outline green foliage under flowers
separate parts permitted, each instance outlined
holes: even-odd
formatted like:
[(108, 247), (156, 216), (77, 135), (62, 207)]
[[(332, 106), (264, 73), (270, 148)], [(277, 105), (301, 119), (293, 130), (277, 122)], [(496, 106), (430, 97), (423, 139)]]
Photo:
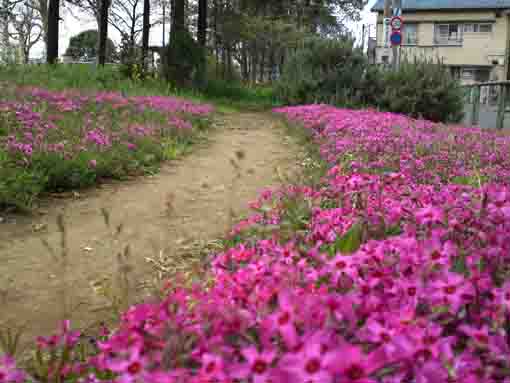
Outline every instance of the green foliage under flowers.
[(448, 68), (441, 63), (423, 59), (408, 60), (404, 58), (398, 71), (390, 71), (384, 68), (369, 65), (362, 52), (354, 46), (352, 41), (347, 39), (334, 40), (319, 38), (315, 38), (303, 44), (289, 59), (284, 67), (283, 74), (275, 88), (277, 96), (286, 104), (295, 105), (311, 103), (324, 103), (353, 108), (373, 107), (386, 111), (405, 114), (414, 117), (422, 117), (431, 121), (456, 122), (462, 120), (464, 93), (457, 80), (452, 77)]

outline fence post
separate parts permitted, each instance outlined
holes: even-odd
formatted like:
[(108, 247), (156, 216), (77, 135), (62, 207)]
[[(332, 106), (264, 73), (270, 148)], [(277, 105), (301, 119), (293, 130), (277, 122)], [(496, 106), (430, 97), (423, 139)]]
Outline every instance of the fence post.
[(497, 123), (497, 129), (503, 129), (506, 109), (507, 88), (507, 84), (501, 84), (500, 87), (500, 91), (498, 99)]
[(477, 125), (479, 121), (480, 101), (480, 87), (479, 85), (475, 85), (474, 87), (473, 85), (473, 100), (471, 124), (473, 126)]

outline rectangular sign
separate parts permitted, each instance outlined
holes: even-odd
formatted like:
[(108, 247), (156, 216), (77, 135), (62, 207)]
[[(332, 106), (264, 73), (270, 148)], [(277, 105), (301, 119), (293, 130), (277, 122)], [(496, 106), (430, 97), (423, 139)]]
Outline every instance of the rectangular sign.
[(391, 22), (391, 18), (384, 18), (383, 23), (383, 45), (385, 48), (389, 48), (391, 44), (390, 43), (391, 28), (390, 24)]

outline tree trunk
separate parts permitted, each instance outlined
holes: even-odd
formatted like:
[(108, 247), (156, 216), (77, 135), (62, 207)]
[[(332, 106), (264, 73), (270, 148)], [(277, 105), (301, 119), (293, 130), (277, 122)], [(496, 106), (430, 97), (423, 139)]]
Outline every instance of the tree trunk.
[(206, 0), (199, 0), (199, 12), (198, 16), (197, 35), (199, 44), (203, 47), (205, 47), (207, 42), (207, 21), (208, 1)]
[(43, 29), (43, 40), (45, 44), (45, 47), (47, 47), (48, 41), (48, 0), (39, 0), (37, 3), (37, 10), (39, 13), (41, 18)]
[(228, 78), (229, 80), (233, 78), (232, 57), (232, 51), (230, 45), (227, 49), (227, 62), (228, 74)]
[(165, 40), (166, 38), (166, 3), (167, 2), (163, 1), (162, 6), (163, 17), (162, 18), (163, 22), (162, 23), (162, 47), (164, 48), (166, 44)]
[(143, 24), (142, 39), (142, 67), (144, 72), (146, 72), (148, 68), (149, 44), (150, 20), (150, 0), (144, 0)]
[(98, 49), (97, 58), (99, 66), (104, 66), (106, 62), (106, 51), (108, 28), (108, 12), (110, 0), (102, 0), (100, 7), (100, 15), (99, 34)]
[(48, 31), (47, 54), (47, 63), (52, 65), (58, 63), (59, 47), (59, 22), (60, 18), (59, 14), (60, 0), (50, 0), (48, 10)]
[(221, 49), (222, 61), (222, 79), (225, 80), (227, 75), (227, 53), (225, 48), (224, 45)]
[(253, 47), (253, 49), (251, 53), (252, 59), (251, 71), (252, 83), (256, 85), (257, 80), (257, 76), (258, 72), (257, 73), (258, 65), (258, 48), (256, 42)]
[(266, 61), (266, 48), (265, 43), (262, 47), (261, 60), (259, 64), (260, 66), (259, 82), (262, 83), (264, 82), (265, 67)]
[(242, 43), (241, 54), (241, 69), (243, 81), (247, 81), (249, 80), (248, 76), (249, 72), (248, 63), (247, 50), (245, 44), (246, 43)]
[(28, 65), (29, 61), (30, 48), (24, 48), (23, 51), (23, 63)]
[(0, 9), (0, 16), (0, 20), (2, 24), (1, 38), (1, 42), (0, 46), (2, 49), (2, 57), (0, 57), (0, 62), (4, 60), (6, 64), (9, 60), (10, 49), (9, 28), (9, 16), (8, 12), (9, 4), (9, 0), (3, 0)]
[(188, 84), (190, 72), (186, 64), (186, 59), (182, 60), (183, 52), (183, 44), (186, 37), (186, 4), (185, 0), (173, 0), (172, 3), (173, 8), (172, 15), (172, 20), (170, 36), (170, 42), (166, 50), (166, 59), (164, 72), (167, 79), (174, 82), (178, 87), (182, 87)]
[(179, 32), (185, 31), (185, 4), (186, 4), (185, 0), (173, 0), (174, 4), (173, 16), (172, 17), (173, 21), (172, 24), (171, 33), (174, 35)]

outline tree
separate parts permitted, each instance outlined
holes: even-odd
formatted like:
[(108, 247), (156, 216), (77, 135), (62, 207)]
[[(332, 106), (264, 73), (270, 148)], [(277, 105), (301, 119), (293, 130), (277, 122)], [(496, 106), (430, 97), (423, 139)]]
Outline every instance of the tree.
[(21, 0), (0, 0), (0, 23), (1, 27), (0, 34), (0, 63), (2, 62), (6, 63), (12, 61), (13, 52), (13, 48), (11, 44), (11, 36), (9, 28), (14, 9), (17, 8), (15, 7), (23, 1)]
[(203, 48), (202, 52), (212, 51), (216, 64), (216, 75), (225, 78), (241, 77), (246, 81), (256, 82), (273, 80), (281, 73), (288, 56), (300, 46), (305, 39), (316, 37), (327, 38), (346, 36), (346, 19), (357, 20), (366, 0), (213, 0), (209, 2), (205, 0), (186, 1), (182, 0), (172, 0), (172, 27), (170, 35), (170, 48), (165, 56), (167, 69), (173, 66), (177, 73), (169, 77), (173, 81), (180, 81), (188, 75), (181, 70), (190, 70), (189, 66), (183, 65), (178, 69), (177, 59), (187, 60), (185, 49), (179, 53), (170, 51), (184, 48), (176, 39), (179, 34), (189, 33), (196, 38), (196, 45)]
[(186, 0), (174, 0), (172, 3), (172, 19), (170, 39), (170, 43), (166, 49), (164, 66), (163, 70), (167, 79), (180, 87), (190, 85), (193, 78), (193, 72), (200, 68), (202, 61), (202, 50), (188, 31), (186, 21)]
[(30, 51), (34, 45), (38, 43), (43, 35), (44, 31), (40, 16), (35, 9), (29, 6), (27, 3), (21, 5), (16, 8), (11, 16), (11, 23), (15, 33), (11, 33), (11, 37), (17, 41), (22, 54), (23, 63), (28, 63), (30, 54)]
[(49, 8), (48, 0), (25, 0), (26, 6), (31, 8), (35, 10), (38, 14), (42, 25), (42, 37), (46, 47), (47, 46), (48, 40), (48, 6)]
[[(125, 53), (129, 51), (133, 54), (136, 50), (136, 46), (139, 42), (140, 35), (143, 31), (144, 14), (144, 10), (148, 8), (149, 21), (152, 10), (157, 7), (161, 6), (162, 0), (148, 0), (148, 4), (145, 0), (110, 0), (108, 11), (108, 24), (120, 33)], [(98, 30), (101, 30), (101, 10), (102, 0), (68, 0), (66, 1), (93, 17), (96, 21), (98, 26)], [(154, 25), (163, 21), (157, 20), (153, 23), (148, 22), (149, 29)], [(31, 0), (34, 1), (45, 1), (43, 0)], [(149, 2), (153, 2), (154, 6)]]
[[(71, 37), (68, 47), (65, 54), (78, 60), (97, 56), (97, 51), (99, 39), (99, 34), (97, 30), (88, 30)], [(117, 53), (115, 45), (111, 39), (107, 39), (106, 46), (106, 61), (114, 61), (117, 57)]]
[(199, 0), (198, 11), (197, 37), (199, 44), (203, 47), (205, 47), (207, 42), (207, 28), (208, 0)]
[(143, 22), (142, 35), (142, 67), (145, 73), (147, 69), (149, 49), (149, 44), (150, 22), (150, 0), (144, 0)]
[(175, 36), (181, 32), (186, 31), (186, 11), (185, 13), (186, 5), (186, 0), (173, 0), (172, 19), (172, 23), (171, 36)]
[(59, 16), (60, 8), (60, 0), (49, 0), (48, 13), (48, 26), (47, 49), (47, 63), (52, 65), (58, 62), (59, 44), (59, 28), (60, 14)]
[(108, 14), (108, 10), (110, 6), (110, 0), (102, 0), (101, 2), (99, 26), (98, 47), (97, 58), (98, 56), (98, 66), (104, 66), (106, 61), (107, 46)]
[(101, 12), (102, 0), (67, 0), (68, 3), (75, 6), (89, 15), (93, 17), (97, 24), (98, 30), (100, 29), (101, 19)]

